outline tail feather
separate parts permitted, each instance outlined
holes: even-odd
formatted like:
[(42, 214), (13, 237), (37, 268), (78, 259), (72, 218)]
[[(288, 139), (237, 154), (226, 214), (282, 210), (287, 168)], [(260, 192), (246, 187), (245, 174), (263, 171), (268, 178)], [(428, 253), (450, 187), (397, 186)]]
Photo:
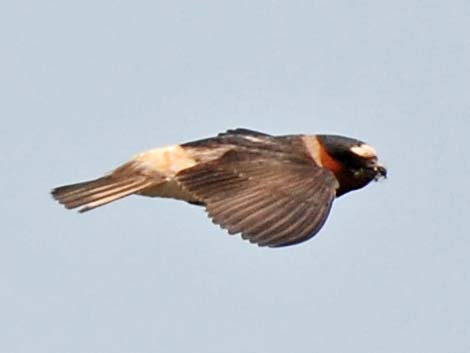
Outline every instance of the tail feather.
[(81, 207), (80, 212), (84, 212), (133, 194), (141, 192), (147, 188), (164, 182), (163, 176), (147, 175), (138, 172), (130, 165), (124, 165), (111, 174), (94, 180), (58, 187), (52, 190), (52, 197), (69, 209)]
[(115, 182), (106, 180), (104, 178), (86, 182), (84, 182), (77, 184), (68, 185), (63, 187), (59, 187), (53, 190), (53, 196), (57, 193), (62, 193), (61, 201), (72, 201), (78, 199), (83, 199), (95, 195), (99, 193), (105, 192), (120, 186), (128, 184), (128, 181)]
[(107, 204), (114, 201), (130, 195), (142, 190), (153, 184), (150, 182), (146, 182), (144, 183), (139, 183), (138, 185), (134, 185), (126, 186), (126, 188), (120, 188), (111, 193), (107, 193), (102, 195), (97, 195), (93, 200), (87, 201), (87, 204), (78, 211), (82, 213)]
[(72, 209), (83, 206), (80, 210), (80, 212), (84, 212), (109, 203), (116, 200), (140, 191), (152, 185), (154, 182), (143, 179), (137, 180), (130, 180), (119, 183), (109, 183), (105, 189), (101, 186), (104, 180), (100, 179), (94, 180), (87, 182), (59, 187), (53, 190), (52, 193), (53, 197), (67, 208)]

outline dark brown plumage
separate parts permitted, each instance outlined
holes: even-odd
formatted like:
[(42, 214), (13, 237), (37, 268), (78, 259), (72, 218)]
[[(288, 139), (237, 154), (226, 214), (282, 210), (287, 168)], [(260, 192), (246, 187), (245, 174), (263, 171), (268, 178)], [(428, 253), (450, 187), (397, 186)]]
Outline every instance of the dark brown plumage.
[(277, 247), (295, 244), (307, 240), (316, 234), (326, 221), (334, 198), (353, 190), (361, 188), (373, 180), (386, 175), (386, 169), (379, 164), (374, 149), (361, 141), (340, 136), (326, 135), (305, 135), (273, 136), (245, 129), (237, 129), (228, 131), (215, 137), (183, 144), (154, 149), (138, 155), (108, 175), (92, 181), (60, 187), (52, 191), (52, 196), (68, 208), (82, 207), (81, 212), (95, 208), (131, 194), (150, 196), (170, 197), (205, 206), (210, 218), (231, 234), (241, 233), (242, 237), (261, 246)]

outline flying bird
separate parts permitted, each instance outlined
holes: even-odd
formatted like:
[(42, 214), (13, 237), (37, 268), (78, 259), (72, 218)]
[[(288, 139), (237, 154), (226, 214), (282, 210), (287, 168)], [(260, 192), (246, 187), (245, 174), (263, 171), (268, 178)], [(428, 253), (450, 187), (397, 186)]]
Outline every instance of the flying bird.
[(231, 234), (241, 233), (242, 237), (260, 246), (279, 247), (300, 243), (313, 237), (325, 223), (334, 199), (350, 191), (362, 188), (372, 181), (387, 177), (387, 169), (379, 163), (376, 151), (369, 145), (356, 139), (335, 135), (292, 135), (276, 136), (241, 128), (228, 131), (213, 137), (186, 143), (157, 148), (138, 154), (109, 174), (94, 180), (58, 187), (52, 190), (53, 197), (68, 209), (80, 208), (79, 212), (85, 212), (133, 194), (154, 197), (174, 198), (205, 207), (210, 218)]

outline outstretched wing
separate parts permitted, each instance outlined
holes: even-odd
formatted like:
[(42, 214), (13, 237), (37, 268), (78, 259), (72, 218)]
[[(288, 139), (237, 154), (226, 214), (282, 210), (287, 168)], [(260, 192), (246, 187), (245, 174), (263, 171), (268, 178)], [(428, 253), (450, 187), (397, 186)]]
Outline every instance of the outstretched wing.
[(278, 247), (295, 244), (313, 237), (320, 229), (326, 220), (334, 198), (338, 184), (333, 174), (328, 170), (318, 167), (311, 158), (291, 158), (275, 153), (245, 150), (230, 150), (219, 159), (208, 163), (203, 163), (182, 171), (176, 175), (177, 181), (188, 191), (192, 193), (205, 204), (208, 213), (215, 223), (228, 230), (229, 234), (242, 233), (243, 238), (262, 246)]

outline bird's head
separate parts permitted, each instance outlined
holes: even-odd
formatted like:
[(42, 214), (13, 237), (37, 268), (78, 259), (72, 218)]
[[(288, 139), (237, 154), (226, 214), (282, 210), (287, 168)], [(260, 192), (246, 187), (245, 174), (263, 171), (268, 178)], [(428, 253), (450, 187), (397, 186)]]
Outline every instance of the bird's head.
[(364, 187), (373, 180), (378, 180), (387, 176), (387, 169), (379, 162), (377, 154), (373, 147), (361, 141), (351, 138), (335, 135), (317, 135), (317, 139), (320, 145), (320, 156), (323, 167), (330, 169), (335, 175), (340, 185), (336, 195), (339, 196), (350, 191)]

